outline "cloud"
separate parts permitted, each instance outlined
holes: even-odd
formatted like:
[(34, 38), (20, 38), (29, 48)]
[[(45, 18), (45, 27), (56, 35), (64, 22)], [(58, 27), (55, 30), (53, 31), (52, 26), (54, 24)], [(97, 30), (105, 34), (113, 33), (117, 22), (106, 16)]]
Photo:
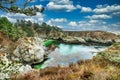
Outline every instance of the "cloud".
[(107, 31), (116, 32), (120, 34), (120, 22), (115, 22), (117, 23), (112, 23), (107, 25), (107, 30), (106, 28)]
[(38, 8), (41, 9), (42, 7), (42, 5), (34, 5)]
[(91, 23), (88, 21), (79, 21), (78, 24), (79, 27), (88, 27), (93, 25), (93, 23)]
[[(120, 32), (120, 26), (119, 28), (120, 22), (113, 23), (109, 23), (108, 25), (108, 23), (103, 21), (104, 20), (84, 20), (82, 21), (73, 21), (68, 23), (69, 27), (67, 27), (67, 30), (74, 30), (81, 31), (79, 30), (83, 31), (84, 29), (84, 31), (89, 30), (101, 30), (105, 31), (118, 32), (120, 33), (119, 30)], [(74, 26), (74, 27), (73, 28), (73, 26)]]
[(93, 10), (89, 7), (81, 7), (81, 12), (91, 12)]
[(73, 21), (71, 21), (71, 23), (70, 21), (68, 25), (73, 26), (73, 27), (78, 26), (77, 22)]
[(47, 4), (47, 8), (50, 10), (57, 11), (63, 11), (70, 12), (76, 9), (76, 7), (74, 6), (72, 1), (66, 0), (57, 0), (55, 1), (51, 1)]
[(95, 19), (109, 19), (113, 17), (110, 16), (105, 14), (102, 14), (98, 15), (87, 16), (84, 18)]
[(93, 11), (96, 13), (107, 13), (119, 11), (120, 13), (120, 5), (117, 5), (115, 4), (110, 6), (108, 5), (97, 5), (97, 9), (96, 7)]
[(51, 22), (59, 22), (57, 23), (65, 22), (68, 20), (64, 18), (59, 18), (53, 19), (52, 17)]
[(77, 21), (72, 21), (68, 23), (69, 26), (76, 27), (80, 27), (91, 26), (93, 24), (86, 21), (81, 21), (75, 22)]
[(92, 23), (96, 23), (100, 21), (98, 20), (91, 20), (88, 22)]
[[(37, 12), (35, 16), (28, 16), (24, 14), (20, 13), (10, 13), (2, 14), (1, 17), (7, 17), (9, 20), (10, 21), (13, 23), (15, 23), (18, 18), (19, 20), (23, 19), (27, 21), (35, 22), (38, 23), (36, 22), (40, 23), (44, 21), (44, 15), (41, 13)], [(41, 10), (42, 6), (43, 5), (34, 5)], [(36, 0), (31, 0), (34, 1)], [(31, 7), (33, 7), (32, 5)]]
[[(97, 26), (106, 25), (106, 22), (105, 22), (101, 20), (94, 20), (90, 19), (92, 20), (88, 20), (78, 21), (70, 21), (68, 24), (69, 26), (77, 28), (79, 27), (80, 28), (87, 28), (85, 29), (91, 28), (92, 29), (97, 28), (95, 29), (100, 28)], [(95, 28), (93, 28), (93, 27), (94, 27)]]
[(68, 21), (67, 20), (66, 18), (54, 18), (56, 19), (52, 18), (46, 22), (48, 23), (46, 24), (52, 25), (54, 25), (61, 26), (57, 24), (63, 23)]
[(82, 6), (81, 5), (77, 5), (76, 8), (81, 9)]
[(112, 15), (116, 16), (120, 16), (120, 12), (113, 12)]
[(89, 20), (89, 23), (94, 24), (106, 24), (106, 22), (101, 20), (91, 20), (93, 19)]
[(40, 13), (38, 13), (34, 16), (26, 16), (25, 14), (15, 13), (6, 13), (8, 14), (4, 14), (0, 16), (1, 17), (7, 17), (9, 20), (10, 21), (13, 23), (15, 23), (18, 18), (19, 20), (23, 19), (27, 21), (31, 20), (29, 21), (34, 22), (38, 22), (39, 23), (43, 22), (44, 18), (44, 15)]
[(76, 8), (81, 10), (81, 12), (92, 12), (92, 9), (90, 7), (86, 7), (79, 5), (77, 5)]

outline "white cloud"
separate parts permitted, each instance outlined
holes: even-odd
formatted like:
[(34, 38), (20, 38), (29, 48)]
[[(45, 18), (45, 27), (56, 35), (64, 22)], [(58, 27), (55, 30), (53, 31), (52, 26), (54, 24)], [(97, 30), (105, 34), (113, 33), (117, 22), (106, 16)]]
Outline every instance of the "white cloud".
[(68, 20), (64, 18), (59, 18), (53, 19), (52, 17), (51, 22), (58, 22), (56, 23), (66, 22)]
[(91, 20), (88, 22), (92, 23), (96, 23), (100, 21), (98, 20)]
[(88, 27), (93, 25), (93, 23), (91, 23), (88, 21), (79, 21), (78, 24), (79, 27)]
[(89, 20), (89, 23), (96, 24), (106, 24), (106, 22), (101, 20), (91, 20), (93, 19)]
[(102, 14), (98, 15), (86, 16), (86, 18), (93, 19), (109, 19), (113, 17), (110, 16), (105, 14)]
[(87, 29), (86, 30), (88, 29), (93, 30), (98, 29), (98, 30), (103, 28), (104, 29), (105, 29), (105, 25), (107, 25), (106, 22), (105, 22), (101, 20), (86, 20), (82, 21), (72, 21), (67, 24), (71, 27), (75, 27), (77, 31), (78, 27), (80, 30), (85, 29), (83, 30)]
[(10, 21), (14, 23), (16, 22), (16, 19), (21, 19), (19, 20), (23, 19), (27, 21), (30, 20), (32, 22), (36, 22), (40, 23), (43, 22), (44, 18), (44, 15), (40, 13), (38, 13), (34, 16), (26, 16), (25, 14), (15, 13), (8, 13), (0, 16), (3, 17), (7, 17), (9, 20)]
[(70, 21), (68, 25), (73, 26), (73, 27), (78, 26), (77, 22), (73, 21), (71, 21), (71, 23)]
[(75, 10), (76, 8), (72, 3), (72, 1), (66, 0), (57, 0), (55, 1), (51, 1), (47, 4), (47, 8), (50, 10), (60, 11), (64, 11), (69, 12)]
[[(97, 30), (110, 31), (120, 31), (120, 26), (119, 28), (120, 23), (116, 23), (112, 24), (111, 22), (111, 24), (107, 24), (107, 23), (101, 20), (83, 20), (85, 21), (80, 21), (76, 22), (78, 21), (73, 21), (69, 23), (67, 24), (69, 25), (68, 29), (71, 30), (71, 29), (74, 30), (79, 30), (77, 31), (82, 30), (80, 31), (86, 30), (84, 31), (89, 30)], [(71, 23), (71, 25), (69, 24)], [(74, 27), (73, 28), (73, 26), (74, 26)]]
[(67, 19), (65, 18), (54, 18), (56, 19), (52, 18), (46, 22), (48, 23), (46, 24), (52, 25), (60, 23), (67, 22)]
[(76, 27), (82, 27), (91, 26), (93, 24), (86, 21), (82, 21), (76, 22), (77, 21), (72, 21), (68, 23), (69, 26)]
[(86, 7), (79, 5), (77, 5), (76, 8), (81, 10), (81, 12), (92, 12), (92, 9), (90, 7)]
[(88, 22), (90, 21), (81, 21), (75, 22), (77, 21), (72, 21), (68, 23), (69, 26), (76, 27), (82, 27), (91, 26), (93, 24)]
[(93, 10), (89, 7), (81, 7), (81, 12), (91, 12)]
[(41, 9), (42, 7), (42, 5), (34, 5), (38, 8)]
[(97, 9), (96, 7), (93, 11), (96, 13), (108, 13), (118, 11), (120, 11), (120, 5), (110, 5), (112, 6), (106, 5), (97, 5)]
[(112, 15), (119, 16), (120, 16), (120, 12), (113, 12)]
[(81, 9), (82, 6), (81, 5), (77, 5), (76, 8)]
[(46, 22), (48, 25), (52, 25), (52, 22), (50, 20)]

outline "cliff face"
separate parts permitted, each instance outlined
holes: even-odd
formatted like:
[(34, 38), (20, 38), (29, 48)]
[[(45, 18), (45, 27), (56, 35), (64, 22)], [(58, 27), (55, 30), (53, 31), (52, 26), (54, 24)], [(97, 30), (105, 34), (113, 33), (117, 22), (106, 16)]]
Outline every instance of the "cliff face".
[(66, 33), (68, 36), (72, 36), (85, 38), (86, 36), (86, 38), (90, 37), (94, 39), (99, 38), (103, 39), (101, 40), (112, 39), (118, 39), (118, 36), (120, 39), (120, 36), (117, 35), (109, 32), (101, 31), (78, 31), (80, 32), (76, 31), (77, 32), (71, 31), (65, 31), (62, 33)]
[[(113, 33), (102, 31), (64, 31), (62, 32), (61, 33), (61, 34), (57, 36), (52, 37), (53, 39), (57, 39), (63, 41), (61, 42), (70, 43), (76, 43), (89, 44), (87, 45), (92, 44), (104, 44), (102, 45), (106, 44), (104, 45), (110, 45), (117, 42), (120, 42), (120, 35), (117, 35)], [(52, 34), (54, 33), (51, 34), (55, 35), (57, 33)]]

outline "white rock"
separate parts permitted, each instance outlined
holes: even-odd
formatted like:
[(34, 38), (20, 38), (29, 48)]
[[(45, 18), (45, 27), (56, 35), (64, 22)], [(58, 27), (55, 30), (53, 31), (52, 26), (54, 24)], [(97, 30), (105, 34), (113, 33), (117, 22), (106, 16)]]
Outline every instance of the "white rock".
[(22, 73), (27, 73), (32, 70), (32, 69), (30, 65), (25, 65), (27, 66), (22, 66), (19, 68), (19, 72)]
[(34, 63), (38, 63), (43, 61), (44, 59), (44, 55), (47, 55), (47, 53), (44, 46), (43, 45), (43, 40), (39, 38), (35, 37), (34, 38), (32, 37), (28, 38), (25, 38), (24, 40), (24, 38), (20, 40), (18, 40), (18, 44), (19, 43), (17, 47), (16, 48), (13, 53), (15, 56), (14, 55), (15, 59), (13, 60), (17, 60), (16, 57), (17, 55), (19, 59), (20, 60), (24, 62), (27, 62), (31, 64)]

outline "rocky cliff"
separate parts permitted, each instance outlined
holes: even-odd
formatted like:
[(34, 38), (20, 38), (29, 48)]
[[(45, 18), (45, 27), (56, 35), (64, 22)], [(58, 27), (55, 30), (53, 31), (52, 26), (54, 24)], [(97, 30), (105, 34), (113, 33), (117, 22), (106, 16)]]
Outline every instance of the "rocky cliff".
[(60, 36), (58, 40), (60, 40), (66, 43), (79, 43), (89, 45), (97, 44), (102, 45), (110, 45), (117, 42), (120, 42), (120, 35), (117, 35), (109, 32), (101, 31), (64, 31), (62, 32), (65, 37), (61, 36)]

